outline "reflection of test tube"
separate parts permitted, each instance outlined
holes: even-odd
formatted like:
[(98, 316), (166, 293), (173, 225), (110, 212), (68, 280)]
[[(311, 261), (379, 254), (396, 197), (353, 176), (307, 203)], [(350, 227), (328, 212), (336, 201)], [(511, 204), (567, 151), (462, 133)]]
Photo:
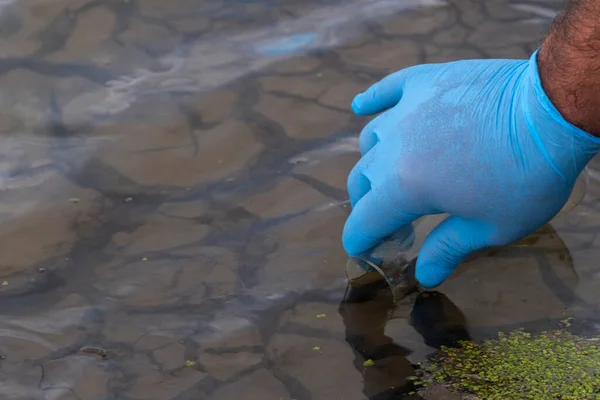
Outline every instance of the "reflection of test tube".
[[(394, 300), (397, 301), (419, 288), (415, 275), (416, 257), (425, 238), (447, 215), (425, 216), (383, 240), (380, 244), (365, 252), (348, 260), (346, 267), (346, 274), (351, 285), (364, 285), (384, 279), (392, 291)], [(555, 218), (571, 211), (579, 204), (586, 194), (588, 177), (587, 169), (584, 169), (576, 181), (570, 197)]]

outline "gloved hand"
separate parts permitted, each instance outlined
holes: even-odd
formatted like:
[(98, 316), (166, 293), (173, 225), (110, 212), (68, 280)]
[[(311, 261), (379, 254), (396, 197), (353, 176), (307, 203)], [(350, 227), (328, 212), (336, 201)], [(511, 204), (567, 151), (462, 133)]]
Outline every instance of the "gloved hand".
[(524, 237), (547, 222), (558, 213), (570, 195), (577, 177), (591, 158), (600, 150), (600, 140), (568, 123), (555, 108), (542, 89), (537, 67), (537, 52), (528, 60), (468, 60), (442, 64), (417, 65), (391, 74), (354, 99), (352, 107), (357, 115), (364, 116), (384, 112), (367, 124), (360, 135), (359, 144), (362, 157), (348, 177), (348, 189), (353, 209), (344, 227), (343, 244), (349, 255), (356, 255), (374, 246), (384, 238), (423, 215), (445, 213), (451, 214), (431, 232), (422, 245), (417, 263), (416, 277), (424, 287), (434, 287), (442, 283), (468, 254), (483, 248), (508, 244)]

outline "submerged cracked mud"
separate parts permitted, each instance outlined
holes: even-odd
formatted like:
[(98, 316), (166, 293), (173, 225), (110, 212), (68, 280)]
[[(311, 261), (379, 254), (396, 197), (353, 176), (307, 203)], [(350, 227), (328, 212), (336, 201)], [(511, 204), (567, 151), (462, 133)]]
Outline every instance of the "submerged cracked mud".
[[(462, 58), (527, 57), (562, 2), (455, 1), (284, 1), (22, 0), (2, 3), (0, 14), (0, 248), (4, 249), (0, 263), (0, 295), (0, 397), (14, 399), (235, 399), (243, 392), (248, 400), (419, 398), (410, 394), (418, 361), (459, 339), (482, 341), (520, 326), (537, 333), (572, 313), (591, 318), (598, 303), (600, 192), (596, 173), (580, 206), (552, 223), (555, 229), (467, 262), (433, 296), (394, 304), (385, 286), (345, 295), (344, 270), (347, 257), (340, 244), (340, 233), (349, 210), (344, 180), (358, 156), (355, 137), (363, 122), (350, 114), (350, 96), (393, 70), (418, 63), (448, 61)], [(448, 393), (432, 390), (422, 396), (439, 400)]]

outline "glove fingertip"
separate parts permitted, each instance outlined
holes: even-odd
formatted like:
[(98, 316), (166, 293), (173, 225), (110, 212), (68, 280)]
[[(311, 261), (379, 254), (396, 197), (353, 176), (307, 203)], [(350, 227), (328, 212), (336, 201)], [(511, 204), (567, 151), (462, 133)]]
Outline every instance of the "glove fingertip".
[(354, 113), (359, 116), (364, 116), (369, 115), (369, 111), (365, 109), (365, 97), (364, 93), (362, 93), (354, 97), (351, 107)]
[(361, 227), (360, 221), (364, 215), (360, 215), (353, 211), (345, 225), (342, 236), (342, 244), (346, 252), (350, 256), (355, 256), (359, 255), (373, 246), (378, 242), (364, 233)]
[(431, 289), (435, 288), (443, 283), (448, 277), (453, 269), (445, 268), (437, 265), (429, 264), (427, 265), (418, 265), (416, 271), (415, 275), (417, 280), (422, 287), (427, 289)]
[(357, 241), (352, 237), (353, 236), (345, 233), (344, 234), (342, 238), (342, 244), (344, 248), (344, 249), (349, 256), (354, 256), (358, 255), (361, 251), (357, 251), (358, 245)]

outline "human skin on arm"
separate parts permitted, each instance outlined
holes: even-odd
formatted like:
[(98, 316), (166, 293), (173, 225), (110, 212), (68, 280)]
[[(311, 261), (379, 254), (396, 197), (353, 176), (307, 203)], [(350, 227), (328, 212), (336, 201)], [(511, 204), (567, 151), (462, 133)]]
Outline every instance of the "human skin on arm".
[(600, 0), (571, 0), (562, 14), (555, 19), (548, 35), (541, 46), (538, 59), (539, 72), (543, 87), (550, 99), (565, 119), (574, 125), (596, 136), (600, 136)]
[(348, 176), (348, 190), (353, 208), (344, 228), (343, 243), (349, 255), (356, 255), (378, 244), (381, 240), (427, 214), (450, 214), (425, 239), (417, 259), (416, 277), (424, 287), (434, 287), (443, 282), (466, 256), (483, 248), (504, 245), (524, 237), (546, 223), (558, 213), (569, 197), (579, 174), (600, 148), (600, 115), (599, 111), (600, 99), (600, 0), (571, 1), (565, 13), (557, 19), (539, 51), (534, 52), (529, 60), (465, 60), (449, 63), (416, 65), (390, 75), (355, 97), (352, 107), (356, 114), (363, 116), (381, 113), (362, 130), (358, 141), (362, 157)]

